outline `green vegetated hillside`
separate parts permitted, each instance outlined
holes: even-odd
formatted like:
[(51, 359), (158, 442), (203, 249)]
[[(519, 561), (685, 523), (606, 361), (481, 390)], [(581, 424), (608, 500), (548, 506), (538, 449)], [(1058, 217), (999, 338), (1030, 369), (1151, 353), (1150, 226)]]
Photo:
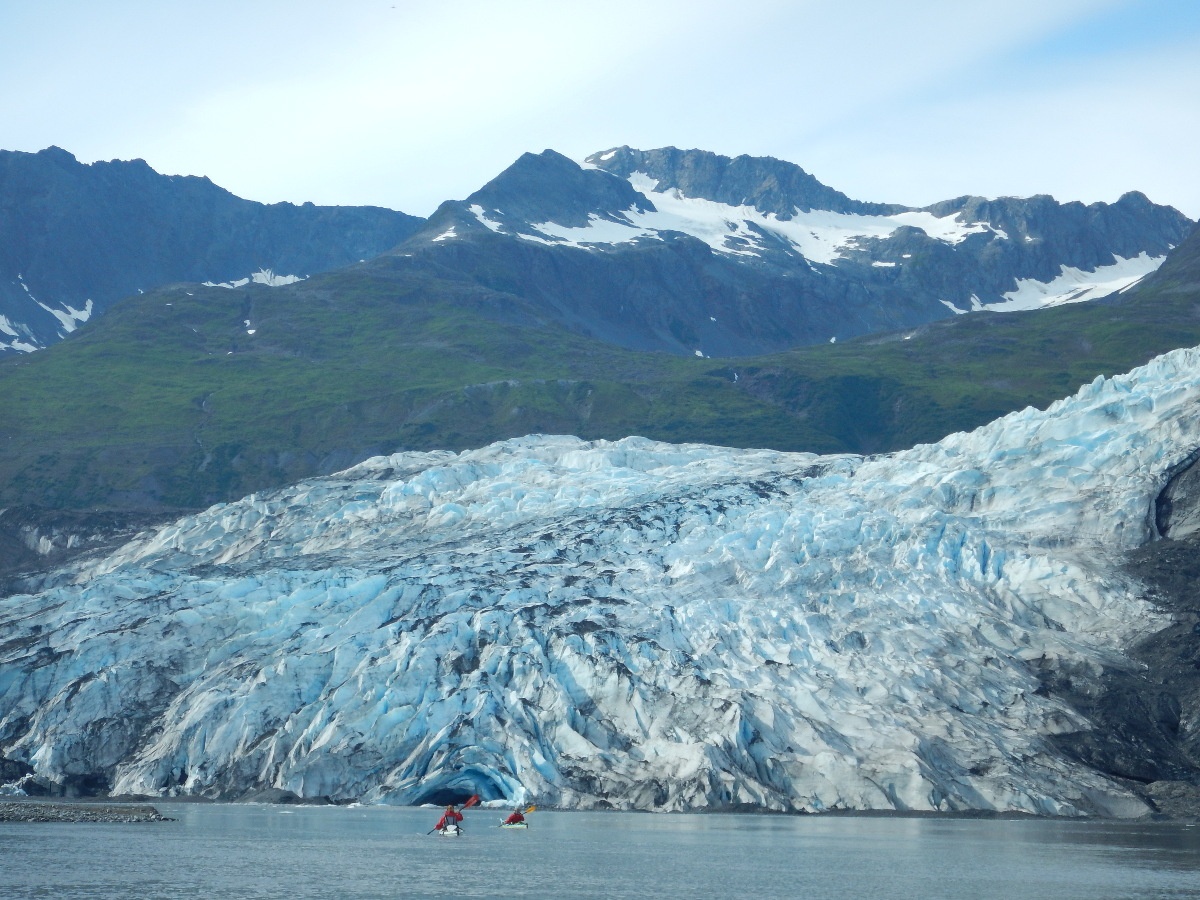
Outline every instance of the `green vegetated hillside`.
[(334, 272), (283, 288), (252, 286), (237, 290), (180, 285), (128, 299), (60, 345), (0, 364), (0, 506), (160, 510), (195, 508), (401, 449), (467, 448), (530, 433), (571, 433), (587, 438), (617, 438), (635, 434), (657, 439), (823, 452), (882, 452), (934, 440), (1027, 405), (1044, 406), (1099, 375), (1125, 371), (1168, 349), (1200, 343), (1200, 242), (1194, 234), (1145, 285), (1113, 300), (1028, 313), (968, 315), (907, 332), (753, 358), (715, 360), (628, 351), (575, 335), (537, 315), (519, 299), (460, 281), (374, 264)]

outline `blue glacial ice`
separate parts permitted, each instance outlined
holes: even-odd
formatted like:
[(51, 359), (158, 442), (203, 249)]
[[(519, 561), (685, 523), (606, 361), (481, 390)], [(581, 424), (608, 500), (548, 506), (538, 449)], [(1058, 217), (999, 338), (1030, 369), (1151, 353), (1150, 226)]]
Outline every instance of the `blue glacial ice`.
[(1172, 467), (1200, 444), (1200, 350), (1182, 350), (1116, 379), (1100, 379), (1045, 411), (1019, 411), (970, 433), (883, 457), (825, 456), (628, 440), (588, 442), (565, 436), (531, 436), (465, 452), (401, 453), (188, 516), (113, 552), (57, 570), (36, 593), (0, 598), (0, 750), (53, 781), (101, 774), (114, 792), (234, 798), (269, 786), (307, 796), (407, 804), (461, 790), (491, 800), (619, 809), (996, 810), (1068, 815), (1140, 815), (1147, 807), (1127, 789), (1057, 752), (1051, 737), (1093, 727), (1079, 713), (1039, 689), (1039, 671), (1048, 666), (1096, 677), (1135, 641), (1166, 623), (1116, 565), (1122, 552), (1155, 538), (1153, 502)]

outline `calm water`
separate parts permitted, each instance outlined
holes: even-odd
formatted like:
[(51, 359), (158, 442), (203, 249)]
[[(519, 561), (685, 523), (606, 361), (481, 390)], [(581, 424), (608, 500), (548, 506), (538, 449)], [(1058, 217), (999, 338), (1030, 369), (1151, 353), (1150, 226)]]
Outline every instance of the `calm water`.
[(163, 803), (159, 808), (177, 822), (145, 825), (0, 824), (0, 897), (88, 898), (229, 897), (246, 898), (537, 897), (905, 898), (1107, 900), (1126, 898), (1200, 898), (1200, 826), (1071, 822), (534, 812), (529, 831), (498, 830), (500, 812), (468, 810), (465, 837), (426, 836), (438, 816), (437, 810), (389, 808), (299, 808)]

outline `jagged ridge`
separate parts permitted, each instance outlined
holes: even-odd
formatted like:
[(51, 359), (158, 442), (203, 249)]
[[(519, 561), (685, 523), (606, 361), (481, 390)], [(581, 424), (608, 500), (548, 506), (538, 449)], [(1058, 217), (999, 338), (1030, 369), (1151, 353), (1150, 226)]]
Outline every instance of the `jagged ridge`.
[(852, 200), (793, 164), (771, 159), (665, 148), (648, 152), (622, 147), (589, 156), (581, 167), (553, 151), (526, 155), (466, 201), (444, 203), (421, 231), (380, 264), (448, 273), (523, 298), (578, 333), (631, 349), (720, 357), (753, 355), (874, 332), (911, 327), (975, 309), (1018, 310), (1095, 299), (1126, 288), (1157, 267), (1193, 226), (1185, 216), (1133, 192), (1110, 204), (1059, 203), (1051, 198), (959, 198), (921, 209)]
[(279, 275), (306, 276), (371, 258), (395, 246), (417, 229), (423, 219), (376, 207), (323, 207), (285, 203), (266, 205), (239, 198), (202, 177), (161, 176), (142, 160), (81, 164), (67, 151), (53, 147), (35, 154), (0, 150), (0, 354), (34, 351), (54, 343), (123, 297), (174, 282), (231, 282), (268, 269)]

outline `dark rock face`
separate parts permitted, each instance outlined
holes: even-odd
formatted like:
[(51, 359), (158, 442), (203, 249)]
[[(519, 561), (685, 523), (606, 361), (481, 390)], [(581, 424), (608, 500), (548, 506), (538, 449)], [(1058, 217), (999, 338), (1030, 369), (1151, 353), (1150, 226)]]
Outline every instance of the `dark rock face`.
[(0, 784), (5, 784), (18, 781), (20, 779), (34, 774), (33, 768), (27, 764), (18, 760), (11, 760), (6, 757), (0, 756)]
[[(570, 329), (592, 338), (636, 350), (663, 350), (680, 355), (747, 356), (846, 335), (901, 328), (920, 315), (903, 296), (885, 304), (874, 287), (855, 281), (824, 282), (806, 267), (785, 278), (767, 268), (748, 267), (713, 254), (706, 245), (682, 234), (608, 253), (547, 246), (492, 233), (480, 234), (478, 227), (464, 240), (450, 240), (430, 245), (404, 244), (413, 257), (383, 257), (370, 265), (417, 270), (428, 267), (466, 277), (487, 288), (520, 297)], [(828, 302), (816, 302), (820, 291)], [(470, 226), (457, 228), (461, 236)]]
[(1104, 773), (1126, 781), (1165, 816), (1200, 816), (1200, 590), (1200, 535), (1191, 534), (1179, 540), (1156, 540), (1129, 555), (1125, 570), (1145, 586), (1148, 598), (1173, 619), (1170, 625), (1129, 650), (1134, 667), (1114, 665), (1095, 678), (1083, 673), (1047, 672), (1043, 689), (1066, 700), (1092, 720), (1093, 731), (1058, 736), (1056, 743), (1063, 751)]
[(80, 164), (69, 152), (52, 147), (35, 154), (0, 150), (0, 353), (37, 349), (59, 340), (89, 314), (96, 315), (119, 298), (168, 283), (237, 280), (265, 268), (280, 274), (305, 276), (370, 258), (393, 247), (416, 230), (423, 220), (383, 208), (297, 206), (286, 203), (267, 205), (240, 199), (204, 178), (160, 175), (141, 160)]
[(1129, 259), (1144, 253), (1161, 257), (1184, 241), (1192, 228), (1190, 220), (1171, 208), (1154, 205), (1142, 194), (1134, 192), (1123, 195), (1116, 203), (1060, 203), (1046, 194), (1023, 199), (1007, 197), (990, 200), (978, 197), (964, 197), (932, 205), (926, 209), (937, 216), (958, 215), (967, 221), (986, 221), (1009, 236), (1009, 241), (991, 241), (978, 260), (995, 277), (1008, 270), (1018, 277), (1049, 281), (1058, 275), (1063, 265), (1087, 271), (1113, 263), (1114, 255)]
[(790, 219), (796, 211), (825, 210), (855, 214), (885, 214), (903, 212), (908, 208), (899, 205), (856, 201), (822, 183), (797, 165), (771, 158), (740, 156), (731, 159), (711, 152), (696, 150), (680, 150), (673, 147), (643, 151), (624, 146), (588, 157), (589, 163), (626, 178), (639, 171), (657, 180), (659, 190), (678, 189), (687, 196), (705, 198), (734, 206), (751, 205), (763, 212), (772, 213), (785, 220)]
[(1051, 741), (1065, 754), (1125, 783), (1162, 815), (1173, 818), (1200, 817), (1200, 588), (1200, 531), (1195, 524), (1200, 518), (1200, 475), (1195, 464), (1200, 455), (1198, 450), (1179, 464), (1156, 500), (1157, 526), (1164, 539), (1152, 541), (1128, 555), (1123, 569), (1145, 592), (1146, 598), (1172, 619), (1169, 625), (1128, 650), (1127, 657), (1097, 670), (1071, 671), (1048, 661), (1041, 670), (1041, 692), (1061, 698), (1085, 716), (1093, 726), (1091, 730), (1054, 736)]
[(502, 174), (469, 197), (466, 203), (499, 213), (503, 220), (516, 224), (547, 221), (570, 227), (586, 227), (590, 215), (613, 218), (632, 208), (640, 210), (653, 209), (653, 205), (624, 179), (602, 171), (582, 168), (573, 161), (551, 149), (537, 155), (526, 153)]
[(23, 589), (21, 580), (13, 577), (23, 572), (45, 571), (54, 568), (79, 555), (100, 552), (126, 541), (139, 531), (157, 524), (171, 517), (171, 512), (160, 510), (152, 512), (129, 510), (114, 511), (37, 509), (28, 507), (11, 507), (0, 510), (0, 592)]
[(1174, 539), (1185, 539), (1200, 533), (1200, 467), (1196, 464), (1200, 457), (1199, 450), (1181, 464), (1156, 499), (1155, 510), (1155, 523), (1161, 536)]

